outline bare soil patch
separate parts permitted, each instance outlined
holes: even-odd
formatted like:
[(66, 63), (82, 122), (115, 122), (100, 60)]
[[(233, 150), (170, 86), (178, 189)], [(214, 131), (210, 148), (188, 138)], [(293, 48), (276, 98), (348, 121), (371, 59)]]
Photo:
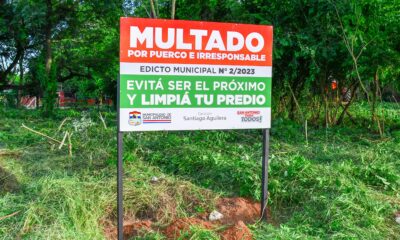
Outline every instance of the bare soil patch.
[[(222, 226), (222, 230), (218, 232), (222, 240), (249, 240), (253, 239), (250, 229), (245, 225), (248, 224), (254, 223), (260, 219), (260, 203), (245, 198), (241, 198), (221, 198), (217, 200), (216, 209), (225, 216), (220, 220), (216, 221), (209, 221), (208, 218), (209, 213), (200, 214), (194, 217), (188, 218), (178, 218), (173, 221), (167, 226), (163, 228), (157, 226), (150, 220), (125, 220), (124, 225), (124, 235), (125, 239), (136, 236), (144, 235), (146, 232), (157, 231), (161, 232), (169, 239), (176, 239), (180, 237), (181, 233), (190, 231), (190, 226), (196, 226), (202, 228), (211, 230), (219, 228)], [(107, 239), (111, 239), (113, 240), (117, 238), (117, 230), (115, 225), (108, 224), (108, 227), (105, 228), (105, 234)]]
[(234, 224), (241, 221), (247, 224), (256, 222), (260, 218), (260, 214), (261, 210), (260, 203), (247, 199), (238, 197), (240, 198), (220, 198), (217, 203), (217, 207), (218, 211), (224, 215), (224, 218), (220, 220), (222, 224)]
[(249, 228), (245, 225), (243, 221), (238, 221), (238, 222), (221, 233), (221, 239), (224, 240), (251, 240), (253, 239), (252, 234)]
[[(140, 220), (138, 221), (124, 221), (123, 230), (124, 239), (128, 239), (135, 236), (139, 236), (144, 234), (147, 232), (152, 231), (152, 226), (153, 222), (149, 220)], [(106, 239), (115, 240), (118, 238), (118, 234), (117, 229), (115, 226), (110, 226), (106, 228), (105, 228), (104, 232), (106, 237)]]
[(167, 236), (168, 239), (177, 239), (183, 231), (184, 232), (189, 231), (191, 226), (198, 226), (205, 229), (213, 229), (213, 224), (209, 222), (196, 218), (180, 218), (182, 219), (178, 219), (173, 222), (165, 229), (163, 233)]

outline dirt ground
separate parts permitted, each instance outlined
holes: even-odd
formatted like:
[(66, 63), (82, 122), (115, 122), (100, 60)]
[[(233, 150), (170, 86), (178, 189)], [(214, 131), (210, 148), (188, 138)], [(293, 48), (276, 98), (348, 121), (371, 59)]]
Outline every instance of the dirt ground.
[[(191, 218), (180, 218), (176, 219), (170, 224), (167, 227), (161, 228), (155, 226), (152, 221), (148, 220), (124, 221), (124, 235), (126, 239), (135, 236), (143, 235), (147, 232), (152, 231), (158, 231), (164, 234), (167, 238), (172, 240), (179, 238), (181, 232), (190, 231), (190, 226), (197, 226), (206, 229), (223, 229), (218, 231), (217, 231), (222, 240), (249, 240), (253, 239), (250, 229), (245, 225), (254, 223), (260, 219), (260, 203), (247, 199), (238, 197), (238, 198), (219, 198), (216, 205), (216, 210), (223, 214), (223, 218), (221, 220), (213, 221), (209, 221), (208, 218), (209, 213), (201, 214)], [(117, 239), (117, 230), (115, 226), (110, 226), (105, 228), (106, 238), (112, 240)]]
[(209, 222), (200, 219), (194, 218), (182, 218), (176, 220), (169, 225), (163, 232), (168, 239), (175, 239), (179, 237), (181, 232), (189, 231), (190, 230), (190, 226), (198, 226), (205, 229), (213, 229), (213, 224)]
[(19, 183), (15, 176), (4, 169), (0, 166), (0, 194), (8, 192), (12, 192), (13, 193), (19, 191), (20, 187)]
[(227, 229), (223, 232), (222, 231), (221, 238), (223, 240), (252, 240), (253, 238), (251, 232), (244, 223), (243, 221), (238, 221), (237, 223)]

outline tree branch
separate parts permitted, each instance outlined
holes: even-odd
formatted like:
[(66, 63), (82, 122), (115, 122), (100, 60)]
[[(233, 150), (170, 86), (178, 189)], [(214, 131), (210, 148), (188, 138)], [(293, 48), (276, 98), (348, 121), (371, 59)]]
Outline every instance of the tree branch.
[(170, 0), (172, 1), (171, 8), (171, 19), (175, 19), (175, 12), (176, 4), (176, 0)]
[(151, 9), (151, 13), (152, 17), (151, 15), (152, 18), (157, 18), (157, 14), (156, 13), (154, 4), (154, 0), (149, 0), (150, 2)]

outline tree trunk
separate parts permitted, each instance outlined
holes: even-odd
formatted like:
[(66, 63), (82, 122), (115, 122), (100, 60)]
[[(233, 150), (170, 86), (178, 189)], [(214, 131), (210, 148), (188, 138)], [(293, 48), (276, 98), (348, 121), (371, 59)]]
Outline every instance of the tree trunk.
[(371, 108), (371, 120), (372, 124), (374, 124), (376, 119), (376, 110), (375, 112), (376, 106), (377, 94), (376, 77), (377, 74), (375, 74), (374, 77), (374, 91), (371, 92), (373, 92)]
[(52, 4), (51, 0), (47, 0), (46, 3), (47, 7), (46, 20), (45, 39), (46, 60), (45, 67), (46, 73), (49, 77), (51, 68), (52, 60), (51, 35), (52, 23), (51, 19), (52, 11)]
[(376, 123), (378, 128), (379, 133), (381, 138), (383, 137), (383, 127), (381, 126), (381, 122), (379, 118), (376, 113), (376, 103), (380, 92), (379, 79), (378, 70), (380, 69), (377, 69), (374, 76), (374, 83), (373, 100), (371, 109), (372, 119), (371, 117), (372, 124)]
[(158, 18), (155, 8), (154, 0), (148, 0), (150, 1), (151, 11), (151, 18)]
[[(336, 123), (336, 125), (338, 125), (342, 124), (344, 117), (348, 109), (352, 103), (355, 96), (355, 94), (360, 84), (358, 83), (360, 82), (356, 82), (354, 85), (353, 89), (350, 91), (352, 91), (351, 93), (351, 97), (348, 103), (344, 108), (339, 117)], [(350, 87), (349, 89), (351, 89)]]
[(17, 98), (17, 108), (21, 107), (20, 106), (20, 102), (22, 95), (22, 90), (24, 74), (23, 63), (24, 58), (24, 54), (23, 53), (19, 62), (20, 77), (18, 89)]
[(52, 38), (51, 34), (53, 25), (52, 16), (53, 18), (52, 0), (47, 0), (46, 3), (47, 8), (46, 15), (46, 19), (45, 36), (44, 48), (45, 52), (45, 77), (44, 81), (41, 86), (44, 93), (43, 98), (43, 104), (44, 112), (43, 112), (45, 116), (49, 116), (53, 114), (54, 108), (56, 103), (56, 99), (57, 83), (54, 75), (52, 69)]
[(170, 0), (172, 1), (171, 6), (171, 19), (175, 19), (175, 12), (176, 0)]
[(8, 84), (7, 79), (8, 74), (11, 73), (11, 72), (18, 63), (23, 53), (23, 50), (22, 45), (18, 44), (17, 43), (16, 50), (16, 54), (13, 60), (9, 66), (4, 70), (6, 71), (0, 71), (0, 86), (2, 85), (6, 86)]

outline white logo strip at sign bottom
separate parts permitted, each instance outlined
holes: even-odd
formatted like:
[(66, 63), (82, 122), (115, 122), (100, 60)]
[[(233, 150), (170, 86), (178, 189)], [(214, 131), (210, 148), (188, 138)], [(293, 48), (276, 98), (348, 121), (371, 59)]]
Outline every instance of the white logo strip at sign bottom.
[[(120, 131), (142, 131), (165, 130), (202, 130), (225, 129), (255, 129), (270, 128), (271, 108), (210, 108), (206, 109), (192, 108), (139, 108), (125, 109), (120, 109)], [(134, 121), (130, 121), (133, 114), (135, 118), (140, 118), (140, 120)], [(195, 129), (193, 128), (193, 124), (198, 127)]]

